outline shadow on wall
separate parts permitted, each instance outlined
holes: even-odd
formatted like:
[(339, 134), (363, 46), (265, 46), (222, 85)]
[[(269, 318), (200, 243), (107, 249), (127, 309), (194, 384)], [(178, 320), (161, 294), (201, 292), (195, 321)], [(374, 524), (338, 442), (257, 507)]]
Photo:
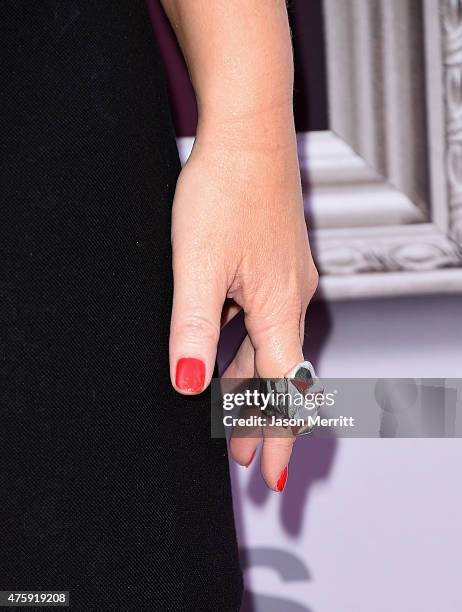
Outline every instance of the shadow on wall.
[[(241, 563), (243, 571), (251, 567), (265, 567), (273, 570), (283, 582), (306, 581), (311, 578), (304, 564), (295, 556), (289, 552), (278, 549), (270, 548), (241, 549)], [(249, 591), (245, 591), (240, 612), (312, 612), (311, 609), (294, 602), (278, 597), (263, 595), (255, 595)]]

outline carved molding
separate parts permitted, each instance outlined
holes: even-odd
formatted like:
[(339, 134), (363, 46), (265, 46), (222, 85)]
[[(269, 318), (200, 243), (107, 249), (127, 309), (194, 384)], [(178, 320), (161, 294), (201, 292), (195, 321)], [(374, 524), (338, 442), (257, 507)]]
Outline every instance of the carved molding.
[(446, 122), (447, 172), (449, 198), (450, 230), (451, 235), (458, 243), (462, 245), (462, 0), (443, 0), (441, 13), (443, 36), (444, 95), (445, 102)]
[[(313, 215), (314, 232), (312, 241), (322, 276), (321, 291), (331, 299), (404, 294), (462, 291), (462, 0), (362, 0), (325, 0), (326, 29), (331, 127), (357, 157), (351, 169), (360, 167), (360, 159), (375, 176), (374, 181), (356, 176), (353, 189), (363, 214), (362, 221), (351, 226), (344, 218), (346, 212), (351, 219), (359, 216), (359, 210), (345, 210), (344, 200), (350, 198), (352, 187), (342, 189), (332, 173), (344, 174), (345, 162), (331, 169), (330, 188), (338, 195), (337, 212), (330, 215), (340, 223), (317, 224)], [(307, 198), (315, 201), (312, 207), (316, 213), (316, 198), (324, 193), (316, 181), (316, 171), (312, 185), (306, 184)], [(365, 199), (363, 192), (367, 181), (376, 188)], [(388, 190), (385, 199), (379, 199), (379, 182)], [(422, 176), (428, 177), (428, 186), (419, 181)]]
[(329, 236), (320, 232), (314, 239), (318, 265), (325, 275), (355, 275), (364, 273), (413, 272), (417, 273), (444, 268), (460, 267), (462, 260), (462, 248), (431, 224), (410, 226), (404, 233), (402, 227), (390, 227), (387, 233), (367, 230), (346, 236)]

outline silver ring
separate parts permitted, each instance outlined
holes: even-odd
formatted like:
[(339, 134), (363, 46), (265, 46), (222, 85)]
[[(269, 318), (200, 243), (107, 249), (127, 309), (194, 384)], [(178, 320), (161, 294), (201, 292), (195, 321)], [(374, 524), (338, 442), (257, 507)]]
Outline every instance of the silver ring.
[(298, 376), (302, 379), (309, 375), (313, 379), (317, 378), (316, 377), (315, 371), (314, 367), (310, 361), (302, 361), (295, 366), (284, 375), (284, 378), (289, 379), (297, 378)]
[(299, 363), (286, 373), (282, 379), (268, 379), (264, 381), (267, 392), (272, 393), (277, 400), (271, 404), (271, 412), (276, 416), (296, 421), (290, 428), (293, 435), (298, 436), (309, 434), (313, 430), (318, 412), (318, 406), (315, 400), (316, 396), (324, 393), (324, 388), (320, 380), (316, 375), (313, 365), (308, 360)]

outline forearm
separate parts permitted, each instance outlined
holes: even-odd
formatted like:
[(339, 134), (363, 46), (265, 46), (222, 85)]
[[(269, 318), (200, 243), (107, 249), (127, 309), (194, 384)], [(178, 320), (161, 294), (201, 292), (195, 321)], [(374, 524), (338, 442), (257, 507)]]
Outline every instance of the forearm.
[(199, 117), (197, 138), (204, 140), (218, 138), (233, 142), (244, 142), (248, 146), (279, 147), (293, 141), (292, 93), (293, 89), (293, 65), (290, 33), (284, 0), (161, 0), (174, 29), (183, 51), (197, 97)]

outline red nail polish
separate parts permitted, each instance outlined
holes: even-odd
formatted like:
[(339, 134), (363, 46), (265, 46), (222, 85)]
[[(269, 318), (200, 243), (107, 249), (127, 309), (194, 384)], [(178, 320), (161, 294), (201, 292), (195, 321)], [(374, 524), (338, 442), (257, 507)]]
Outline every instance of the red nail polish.
[(251, 464), (254, 458), (256, 453), (256, 449), (255, 449), (252, 454), (250, 459), (246, 465), (245, 464), (246, 469), (247, 467), (248, 469)]
[(277, 482), (277, 490), (281, 493), (284, 489), (286, 484), (288, 473), (288, 467), (286, 466), (282, 472)]
[(178, 360), (176, 370), (176, 376), (175, 380), (177, 388), (189, 392), (199, 392), (203, 389), (205, 378), (205, 365), (202, 360), (194, 358), (182, 358)]

